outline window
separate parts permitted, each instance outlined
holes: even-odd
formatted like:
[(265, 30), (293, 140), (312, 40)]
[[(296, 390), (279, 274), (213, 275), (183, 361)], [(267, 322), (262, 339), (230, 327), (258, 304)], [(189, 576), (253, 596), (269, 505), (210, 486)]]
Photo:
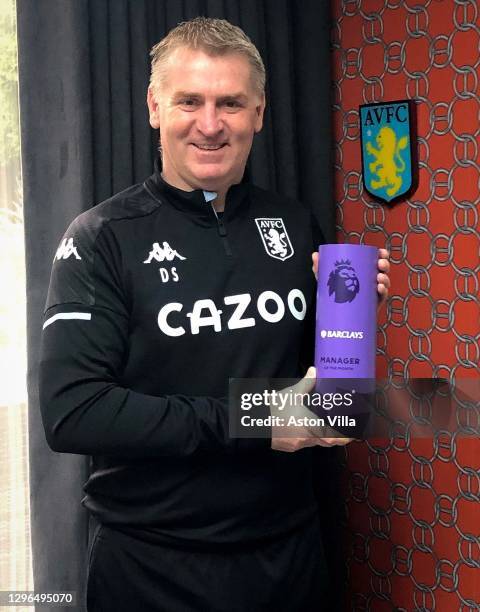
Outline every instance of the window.
[[(30, 542), (29, 511), (28, 450), (26, 372), (26, 321), (25, 266), (18, 97), (18, 74), (15, 0), (1, 0), (0, 5), (0, 276), (1, 282), (0, 319), (0, 370), (1, 374), (0, 397), (0, 590), (33, 590)], [(16, 610), (32, 610), (32, 607), (23, 607)]]

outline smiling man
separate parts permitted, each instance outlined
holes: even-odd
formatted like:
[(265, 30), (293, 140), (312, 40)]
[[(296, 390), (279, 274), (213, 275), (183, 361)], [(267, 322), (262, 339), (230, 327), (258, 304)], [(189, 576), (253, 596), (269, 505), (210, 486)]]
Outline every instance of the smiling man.
[[(253, 80), (250, 64), (244, 54), (237, 52), (219, 55), (214, 55), (201, 48), (178, 47), (172, 51), (160, 42), (152, 52), (154, 67), (161, 61), (162, 68), (153, 69), (151, 86), (148, 91), (148, 104), (150, 112), (150, 122), (153, 128), (160, 128), (162, 157), (162, 176), (166, 182), (183, 190), (204, 189), (218, 193), (214, 205), (217, 210), (223, 210), (226, 194), (230, 186), (241, 182), (254, 136), (262, 127), (265, 104), (262, 79)], [(171, 52), (164, 58), (165, 51)]]
[[(40, 373), (40, 401), (47, 439), (54, 451), (92, 455), (92, 472), (85, 486), (84, 504), (99, 523), (90, 547), (87, 604), (88, 611), (303, 612), (321, 608), (326, 576), (311, 469), (312, 447), (349, 442), (308, 436), (284, 437), (273, 429), (265, 439), (234, 439), (228, 434), (228, 378), (281, 378), (302, 376), (312, 355), (305, 351), (305, 336), (313, 333), (305, 323), (312, 311), (315, 287), (310, 258), (322, 236), (312, 239), (311, 214), (296, 202), (241, 181), (254, 136), (261, 129), (265, 104), (265, 71), (258, 51), (242, 30), (222, 20), (199, 18), (179, 25), (152, 50), (152, 76), (147, 98), (151, 125), (160, 132), (161, 162), (150, 177), (80, 215), (69, 227), (54, 262), (45, 313)], [(379, 259), (378, 292), (385, 297), (388, 288), (388, 260)], [(298, 383), (304, 392), (313, 385), (307, 376)]]

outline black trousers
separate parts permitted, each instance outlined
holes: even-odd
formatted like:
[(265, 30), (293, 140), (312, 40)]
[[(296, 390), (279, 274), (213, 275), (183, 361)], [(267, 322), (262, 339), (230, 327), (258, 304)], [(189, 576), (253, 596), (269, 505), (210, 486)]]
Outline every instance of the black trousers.
[(318, 521), (314, 520), (296, 531), (254, 547), (233, 548), (227, 551), (184, 550), (142, 540), (106, 526), (101, 526), (95, 534), (90, 548), (87, 589), (87, 612), (215, 612), (326, 612), (323, 603), (327, 577)]

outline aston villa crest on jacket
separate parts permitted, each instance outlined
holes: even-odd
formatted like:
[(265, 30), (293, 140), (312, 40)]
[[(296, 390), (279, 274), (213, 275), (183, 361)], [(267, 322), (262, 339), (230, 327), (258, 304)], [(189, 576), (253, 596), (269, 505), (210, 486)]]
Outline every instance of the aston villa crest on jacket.
[(364, 186), (367, 192), (374, 197), (389, 202), (407, 194), (413, 186), (414, 176), (412, 164), (413, 152), (413, 138), (412, 110), (409, 100), (404, 100), (363, 105), (359, 107), (360, 113), (363, 180)]
[(282, 218), (256, 218), (255, 221), (267, 254), (276, 259), (283, 261), (289, 258), (293, 255), (294, 251)]

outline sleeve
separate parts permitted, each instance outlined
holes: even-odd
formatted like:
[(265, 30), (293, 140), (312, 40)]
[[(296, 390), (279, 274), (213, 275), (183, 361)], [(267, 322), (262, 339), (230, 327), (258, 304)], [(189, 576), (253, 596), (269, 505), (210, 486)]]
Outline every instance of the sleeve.
[[(128, 351), (129, 321), (129, 305), (121, 273), (121, 254), (112, 231), (105, 223), (98, 229), (98, 221), (90, 222), (81, 215), (68, 229), (55, 255), (44, 316), (39, 373), (40, 408), (48, 445), (55, 451), (91, 455), (120, 455), (126, 457), (186, 456), (199, 452), (237, 452), (270, 447), (271, 439), (240, 439), (229, 437), (229, 412), (228, 399), (179, 395), (151, 396), (123, 387), (120, 383)], [(260, 406), (261, 416), (266, 416), (267, 408)]]

